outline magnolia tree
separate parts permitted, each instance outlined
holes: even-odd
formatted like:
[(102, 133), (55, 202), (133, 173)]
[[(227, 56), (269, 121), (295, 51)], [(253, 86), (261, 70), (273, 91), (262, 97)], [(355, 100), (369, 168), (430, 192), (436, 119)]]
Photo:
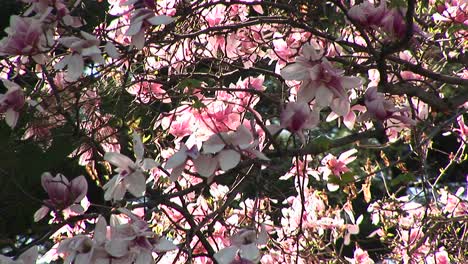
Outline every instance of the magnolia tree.
[[(1, 263), (248, 263), (466, 263), (468, 259), (467, 149), (468, 127), (465, 123), (468, 97), (468, 1), (458, 0), (353, 1), (159, 0), (20, 0), (20, 12), (11, 16), (0, 44), (0, 77), (3, 85), (0, 97), (1, 135), (2, 198)], [(14, 200), (5, 193), (19, 193)]]

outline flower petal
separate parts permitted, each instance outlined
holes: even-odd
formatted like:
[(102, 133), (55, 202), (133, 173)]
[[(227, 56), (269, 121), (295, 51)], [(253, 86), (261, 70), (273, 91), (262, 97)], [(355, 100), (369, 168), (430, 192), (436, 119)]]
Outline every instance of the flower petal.
[(216, 156), (219, 162), (220, 166), (223, 171), (227, 171), (237, 166), (237, 165), (240, 161), (241, 156), (238, 151), (232, 150), (223, 150)]

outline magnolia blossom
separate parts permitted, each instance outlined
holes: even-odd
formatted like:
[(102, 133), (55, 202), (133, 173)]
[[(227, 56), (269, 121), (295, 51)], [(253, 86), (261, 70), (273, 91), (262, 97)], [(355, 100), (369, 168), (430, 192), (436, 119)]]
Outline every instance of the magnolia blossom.
[(460, 127), (452, 130), (456, 132), (457, 132), (463, 141), (466, 141), (468, 137), (468, 126), (465, 124), (463, 116), (459, 116), (457, 119), (458, 127)]
[(36, 263), (38, 256), (38, 250), (37, 246), (33, 246), (23, 253), (15, 260), (13, 260), (5, 256), (1, 255), (0, 256), (0, 264), (36, 264)]
[(268, 234), (263, 224), (261, 230), (259, 234), (254, 230), (244, 229), (242, 230), (231, 238), (231, 246), (222, 249), (215, 254), (214, 257), (219, 264), (246, 263), (255, 263), (259, 261), (260, 257), (260, 252), (258, 249), (258, 245), (266, 244), (268, 240)]
[(67, 210), (74, 214), (81, 214), (85, 212), (87, 208), (86, 202), (81, 204), (80, 204), (85, 197), (86, 196), (88, 187), (87, 182), (84, 176), (75, 177), (71, 182), (63, 175), (58, 173), (54, 178), (50, 173), (47, 172), (42, 174), (41, 182), (44, 189), (49, 194), (49, 199), (44, 200), (44, 205), (35, 213), (34, 218), (36, 222), (42, 219), (48, 213), (50, 209), (59, 210)]
[(310, 107), (307, 103), (301, 102), (289, 102), (286, 107), (282, 112), (280, 118), (281, 124), (280, 122), (281, 128), (285, 128), (298, 136), (301, 142), (305, 143), (304, 130), (314, 128), (318, 125), (319, 121), (319, 111), (317, 110), (311, 111)]
[[(67, 74), (64, 80), (71, 82), (75, 81), (82, 75), (85, 64), (84, 58), (87, 57), (91, 58), (96, 64), (104, 64), (104, 59), (99, 48), (100, 40), (87, 32), (81, 31), (81, 36), (84, 38), (79, 38), (74, 36), (68, 37), (63, 37), (58, 39), (58, 42), (67, 47), (73, 52), (63, 57), (61, 61), (54, 65), (55, 70), (60, 70), (67, 67)], [(117, 59), (119, 56), (118, 51), (112, 43), (108, 42), (105, 46), (105, 50), (112, 58)]]
[(350, 263), (351, 264), (373, 264), (375, 263), (370, 257), (367, 251), (363, 250), (363, 249), (356, 245), (356, 249), (355, 249), (353, 259), (345, 257)]
[[(318, 169), (322, 173), (324, 180), (328, 180), (332, 174), (333, 175), (339, 177), (343, 174), (350, 171), (346, 165), (354, 161), (357, 157), (352, 155), (357, 153), (357, 149), (352, 149), (342, 153), (342, 154), (337, 158), (331, 154), (329, 154), (322, 159), (322, 164), (323, 166)], [(335, 191), (339, 189), (339, 185), (330, 182), (326, 185), (330, 191)]]
[(221, 169), (225, 171), (229, 170), (237, 166), (240, 161), (242, 152), (248, 153), (262, 160), (270, 160), (265, 155), (256, 149), (259, 144), (258, 140), (254, 140), (252, 133), (244, 125), (240, 125), (234, 132), (223, 132), (212, 135), (208, 140), (203, 143), (203, 153), (216, 154), (215, 158), (216, 158)]
[(0, 94), (0, 114), (5, 114), (5, 120), (8, 125), (12, 128), (16, 126), (19, 116), (19, 112), (24, 105), (25, 101), (24, 95), (22, 90), (20, 86), (13, 82), (3, 79), (2, 80), (4, 86), (9, 90), (4, 94)]
[(360, 86), (361, 80), (356, 77), (347, 77), (342, 75), (344, 71), (334, 68), (328, 60), (324, 56), (321, 50), (317, 51), (312, 45), (304, 44), (302, 51), (302, 55), (296, 58), (296, 62), (281, 69), (281, 76), (286, 80), (293, 80), (302, 81), (297, 97), (299, 100), (307, 103), (314, 99), (317, 107), (320, 109), (329, 106), (334, 112), (340, 116), (344, 116), (349, 112), (350, 104), (346, 90)]
[(110, 263), (110, 257), (104, 247), (107, 240), (107, 222), (103, 216), (99, 216), (98, 220), (97, 220), (92, 240), (90, 237), (83, 235), (77, 235), (60, 242), (57, 252), (65, 255), (64, 262), (66, 264), (78, 264), (101, 263)]
[(4, 30), (9, 35), (0, 40), (0, 56), (11, 55), (30, 55), (38, 63), (43, 65), (46, 61), (46, 57), (42, 53), (46, 51), (48, 46), (52, 45), (53, 38), (51, 32), (44, 29), (43, 18), (38, 19), (31, 17), (20, 17), (15, 15), (10, 17), (10, 26)]
[(158, 166), (158, 164), (153, 160), (148, 158), (144, 159), (144, 147), (140, 137), (137, 133), (134, 133), (133, 138), (133, 143), (134, 153), (136, 157), (136, 162), (133, 161), (128, 157), (116, 152), (107, 152), (103, 158), (118, 168), (114, 169), (118, 173), (107, 183), (102, 187), (106, 191), (104, 196), (105, 200), (122, 200), (127, 189), (131, 194), (137, 197), (144, 195), (146, 188), (146, 178), (142, 170), (149, 170)]
[(371, 87), (367, 89), (365, 96), (365, 104), (367, 108), (367, 112), (361, 115), (360, 119), (363, 120), (370, 118), (374, 118), (383, 121), (390, 118), (398, 120), (406, 124), (414, 125), (415, 121), (403, 114), (401, 114), (408, 110), (404, 108), (396, 108), (391, 101), (386, 99), (384, 94), (377, 91), (377, 87)]
[(164, 15), (156, 15), (152, 10), (141, 8), (136, 10), (132, 13), (130, 25), (125, 35), (132, 36), (131, 44), (136, 48), (140, 50), (143, 48), (145, 40), (145, 29), (152, 25), (154, 26), (168, 24), (173, 22), (174, 18)]
[(366, 1), (360, 4), (355, 5), (348, 10), (348, 16), (352, 19), (359, 22), (362, 26), (369, 27), (375, 26), (379, 24), (382, 19), (387, 11), (386, 5), (386, 1), (381, 1), (379, 6), (376, 7), (374, 4)]

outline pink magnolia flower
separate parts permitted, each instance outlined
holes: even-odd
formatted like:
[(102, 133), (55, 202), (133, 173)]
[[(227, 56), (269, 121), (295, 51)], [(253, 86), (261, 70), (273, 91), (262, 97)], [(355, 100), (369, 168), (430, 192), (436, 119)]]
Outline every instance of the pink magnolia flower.
[(142, 81), (144, 82), (139, 82), (126, 89), (129, 93), (136, 96), (137, 101), (144, 104), (148, 104), (152, 102), (156, 99), (160, 100), (164, 103), (170, 103), (171, 101), (170, 97), (168, 96), (166, 91), (162, 88), (162, 84), (157, 83), (148, 81)]
[(406, 124), (414, 125), (415, 121), (411, 119), (402, 113), (408, 110), (404, 108), (396, 108), (391, 101), (386, 99), (384, 94), (377, 91), (377, 87), (371, 87), (367, 89), (365, 96), (365, 104), (367, 108), (367, 112), (363, 114), (359, 119), (364, 120), (371, 117), (382, 121), (391, 118), (398, 120)]
[(38, 256), (38, 250), (37, 246), (33, 246), (23, 253), (15, 260), (13, 260), (5, 256), (1, 255), (0, 256), (0, 263), (3, 264), (35, 264), (37, 260)]
[(362, 26), (367, 27), (372, 27), (380, 24), (381, 21), (387, 11), (386, 5), (386, 1), (381, 1), (380, 5), (376, 7), (375, 4), (367, 1), (360, 4), (355, 5), (348, 10), (348, 16), (352, 19), (359, 22)]
[(451, 262), (448, 254), (445, 248), (443, 247), (441, 247), (435, 254), (428, 257), (425, 260), (427, 264), (450, 264)]
[(47, 47), (51, 46), (53, 38), (50, 32), (44, 29), (44, 25), (41, 19), (30, 17), (11, 16), (10, 21), (10, 26), (4, 30), (9, 35), (0, 41), (0, 56), (11, 55), (13, 56), (18, 55), (22, 55), (31, 56), (38, 63), (43, 65), (46, 61), (46, 57), (42, 53), (46, 51)]
[[(349, 130), (353, 130), (357, 117), (356, 112), (361, 112), (359, 113), (365, 112), (366, 108), (363, 106), (358, 104), (351, 107), (349, 113), (344, 116), (343, 117), (343, 123)], [(332, 112), (331, 112), (325, 121), (329, 122), (334, 120), (338, 118), (339, 117), (336, 113)]]
[(130, 218), (129, 223), (117, 224), (111, 225), (110, 232), (110, 239), (106, 242), (105, 247), (106, 250), (111, 256), (119, 259), (120, 263), (139, 263), (144, 264), (153, 262), (152, 252), (164, 252), (176, 249), (178, 248), (170, 241), (164, 238), (160, 238), (153, 232), (149, 228), (148, 223), (129, 211), (123, 208), (119, 208), (120, 211)]
[(456, 132), (457, 132), (461, 138), (462, 140), (466, 141), (468, 138), (468, 126), (465, 124), (463, 116), (459, 116), (457, 119), (458, 127), (460, 127), (452, 130)]
[(287, 129), (294, 134), (296, 134), (303, 143), (305, 143), (304, 130), (314, 128), (318, 125), (319, 121), (319, 113), (317, 110), (311, 111), (310, 107), (307, 103), (301, 102), (289, 102), (286, 107), (282, 112), (280, 118), (281, 124), (280, 122), (281, 127)]
[(116, 172), (118, 173), (108, 182), (102, 187), (105, 191), (104, 200), (122, 200), (127, 190), (136, 197), (144, 195), (146, 188), (146, 178), (143, 172), (145, 170), (149, 170), (158, 166), (158, 165), (153, 159), (143, 158), (144, 154), (144, 147), (140, 137), (137, 133), (134, 133), (133, 138), (133, 143), (134, 153), (136, 157), (136, 162), (133, 161), (128, 157), (116, 152), (108, 152), (104, 155), (104, 159), (117, 167)]
[(370, 257), (367, 251), (364, 250), (357, 245), (356, 246), (356, 250), (355, 248), (353, 259), (352, 259), (345, 257), (350, 263), (351, 264), (373, 264), (375, 263)]
[(66, 264), (78, 264), (101, 263), (110, 263), (111, 256), (106, 251), (104, 247), (107, 240), (107, 222), (103, 216), (99, 216), (96, 222), (93, 238), (83, 235), (79, 235), (63, 240), (58, 246), (57, 253), (65, 255), (64, 262)]
[(58, 174), (54, 177), (49, 173), (47, 172), (42, 174), (41, 181), (43, 188), (49, 194), (49, 199), (45, 200), (43, 206), (35, 213), (34, 218), (36, 222), (42, 219), (48, 213), (50, 209), (59, 210), (68, 210), (74, 214), (81, 214), (85, 212), (87, 208), (79, 203), (84, 199), (87, 193), (88, 186), (85, 177), (81, 176), (75, 178), (70, 182), (63, 174)]
[(19, 112), (24, 105), (25, 101), (24, 95), (22, 90), (20, 86), (13, 82), (3, 79), (2, 78), (3, 85), (9, 90), (4, 94), (0, 94), (0, 114), (5, 114), (5, 120), (8, 125), (12, 128), (16, 126), (19, 116)]
[[(322, 159), (322, 164), (323, 166), (318, 169), (322, 173), (324, 180), (328, 180), (331, 175), (339, 177), (343, 174), (350, 171), (347, 165), (356, 159), (358, 157), (352, 156), (358, 152), (355, 148), (342, 153), (337, 159), (333, 154), (329, 154)], [(332, 183), (328, 183), (327, 186), (330, 191), (334, 191), (338, 190), (339, 186)]]
[(361, 82), (360, 78), (343, 76), (343, 71), (334, 68), (328, 60), (323, 55), (323, 51), (318, 51), (312, 45), (304, 44), (302, 51), (302, 55), (296, 58), (296, 62), (281, 69), (281, 76), (286, 80), (293, 80), (302, 81), (299, 91), (297, 95), (298, 99), (307, 103), (315, 98), (316, 106), (320, 109), (329, 106), (332, 110), (340, 116), (346, 115), (349, 111), (350, 105), (346, 89), (354, 88), (360, 86)]
[(268, 234), (264, 225), (263, 224), (261, 230), (258, 236), (256, 230), (243, 229), (238, 233), (234, 235), (231, 239), (231, 246), (222, 249), (215, 254), (214, 257), (219, 264), (248, 263), (257, 263), (260, 259), (260, 252), (258, 249), (258, 245), (266, 244), (268, 240)]

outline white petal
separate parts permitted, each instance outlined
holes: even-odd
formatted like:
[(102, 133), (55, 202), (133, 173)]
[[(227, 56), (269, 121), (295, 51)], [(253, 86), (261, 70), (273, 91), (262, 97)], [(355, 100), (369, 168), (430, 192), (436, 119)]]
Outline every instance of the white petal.
[(118, 167), (119, 168), (127, 169), (127, 171), (129, 167), (134, 167), (135, 165), (133, 161), (129, 158), (126, 156), (116, 152), (108, 152), (104, 154), (104, 159), (109, 162), (113, 165)]
[(193, 160), (193, 162), (197, 171), (201, 176), (208, 177), (212, 176), (216, 169), (217, 169), (218, 165), (217, 159), (213, 158), (211, 155), (201, 154), (197, 159)]
[(139, 22), (134, 22), (130, 24), (130, 26), (125, 34), (125, 35), (129, 36), (133, 36), (140, 32), (142, 25), (143, 21), (137, 21)]
[(136, 260), (135, 259), (135, 264), (149, 264), (154, 263), (152, 256), (149, 252), (144, 252), (144, 251), (139, 253)]
[(111, 42), (107, 42), (104, 49), (109, 56), (114, 59), (118, 59), (120, 56), (120, 55), (117, 49)]
[(99, 216), (97, 221), (96, 224), (94, 234), (94, 239), (98, 244), (102, 244), (104, 243), (106, 239), (107, 229), (107, 223), (104, 217), (103, 216)]
[(125, 184), (126, 182), (126, 187), (130, 193), (136, 197), (141, 197), (139, 196), (145, 195), (144, 194), (146, 190), (146, 181), (145, 177), (141, 171), (137, 171), (129, 175), (124, 178)]
[[(38, 247), (36, 246), (34, 246), (32, 247), (19, 256), (18, 261), (12, 262), (14, 263), (31, 264), (35, 264), (37, 260), (38, 256)], [(1, 260), (0, 258), (0, 263), (4, 263)], [(21, 262), (19, 261), (20, 259), (21, 261)]]
[(282, 69), (280, 71), (281, 76), (286, 80), (304, 80), (309, 78), (308, 69), (301, 64), (297, 63), (293, 63), (293, 64), (288, 65)]
[(46, 206), (42, 206), (40, 209), (35, 212), (34, 217), (34, 222), (37, 222), (44, 218), (48, 213), (49, 212), (49, 208)]
[(154, 168), (157, 168), (159, 165), (159, 163), (152, 159), (147, 158), (143, 160), (143, 163), (141, 167), (145, 170), (150, 170)]
[(333, 98), (333, 94), (327, 87), (322, 84), (317, 90), (315, 95), (316, 101), (319, 106), (324, 107), (329, 106), (331, 103)]
[(254, 155), (258, 158), (262, 160), (269, 161), (270, 159), (263, 153), (258, 150), (254, 149), (250, 149), (252, 150), (248, 150), (248, 152)]
[(339, 98), (335, 98), (330, 106), (330, 107), (334, 113), (335, 112), (338, 115), (342, 116), (346, 116), (349, 112), (350, 110), (350, 104), (348, 100)]
[(258, 260), (260, 256), (260, 252), (257, 247), (256, 244), (252, 243), (251, 244), (243, 245), (240, 246), (240, 254), (241, 258), (249, 260), (253, 262), (257, 261)]
[(220, 166), (223, 171), (227, 171), (237, 166), (240, 161), (241, 156), (237, 151), (233, 150), (222, 150), (217, 156)]
[(70, 59), (68, 65), (68, 69), (67, 74), (65, 79), (68, 81), (73, 82), (75, 81), (82, 75), (84, 67), (84, 62), (82, 57), (78, 54), (74, 54)]
[(13, 129), (16, 125), (19, 117), (19, 113), (14, 110), (11, 108), (9, 108), (5, 113), (5, 120), (8, 126), (9, 126)]
[(206, 153), (211, 153), (213, 154), (218, 152), (222, 150), (225, 146), (225, 144), (222, 137), (226, 134), (224, 133), (220, 133), (222, 134), (215, 134), (211, 136), (210, 137), (210, 138), (203, 143), (203, 152)]
[(117, 239), (111, 239), (113, 240), (107, 242), (105, 245), (105, 249), (108, 253), (114, 257), (121, 257), (125, 256), (128, 252), (129, 248), (129, 240)]
[(177, 249), (177, 247), (174, 243), (167, 239), (163, 237), (159, 239), (157, 244), (154, 246), (154, 250), (157, 252), (165, 252)]
[(248, 148), (246, 147), (250, 146), (250, 145), (253, 140), (253, 138), (252, 134), (248, 128), (243, 125), (241, 125), (236, 129), (236, 133), (235, 131), (234, 136), (231, 141), (233, 145), (237, 145), (242, 149)]
[(165, 168), (166, 169), (170, 169), (181, 166), (183, 164), (186, 162), (188, 156), (186, 152), (187, 149), (184, 144), (184, 146), (182, 146), (180, 150), (170, 157), (166, 163)]
[(159, 25), (172, 23), (175, 19), (172, 17), (164, 15), (158, 15), (160, 16), (155, 16), (151, 18), (146, 20), (147, 21), (151, 24), (154, 25)]
[(96, 46), (93, 46), (86, 48), (81, 51), (81, 55), (84, 56), (92, 56), (97, 54), (101, 54), (101, 50)]
[(173, 168), (171, 172), (170, 177), (171, 182), (173, 182), (177, 181), (177, 180), (184, 170), (185, 168), (185, 166), (181, 166)]
[(215, 256), (214, 257), (219, 264), (229, 264), (233, 262), (237, 253), (238, 249), (237, 247), (231, 246), (233, 247), (227, 247), (222, 249), (213, 255)]
[(139, 50), (143, 49), (145, 42), (145, 36), (144, 31), (140, 31), (132, 37), (132, 39), (131, 44), (136, 47), (135, 48)]

